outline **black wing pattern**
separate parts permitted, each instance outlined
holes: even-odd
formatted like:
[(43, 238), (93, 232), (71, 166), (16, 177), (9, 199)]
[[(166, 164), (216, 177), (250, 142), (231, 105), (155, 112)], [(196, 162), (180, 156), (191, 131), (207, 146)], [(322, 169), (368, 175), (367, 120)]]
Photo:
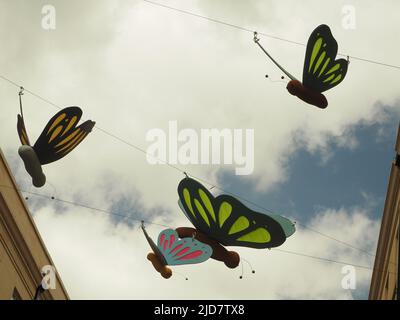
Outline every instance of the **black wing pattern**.
[[(284, 227), (275, 219), (268, 215), (251, 210), (235, 198), (229, 195), (221, 195), (215, 198), (205, 187), (195, 180), (190, 178), (185, 178), (180, 183), (178, 187), (178, 192), (181, 204), (188, 218), (198, 230), (204, 233), (211, 238), (226, 246), (242, 246), (256, 248), (268, 248), (278, 246), (285, 242), (286, 238)], [(280, 216), (280, 221), (288, 220)]]
[(346, 75), (348, 66), (348, 62), (344, 59), (335, 60), (338, 50), (338, 45), (331, 32), (330, 28), (326, 25), (319, 25), (312, 33), (308, 41), (306, 51), (303, 75), (303, 85), (320, 93), (332, 88), (342, 82)]
[(42, 165), (50, 163), (60, 159), (73, 150), (76, 146), (80, 144), (85, 137), (90, 133), (96, 122), (89, 120), (78, 126), (77, 125), (82, 115), (82, 111), (79, 107), (73, 106), (75, 107), (68, 107), (58, 112), (48, 123), (42, 133), (33, 147)]

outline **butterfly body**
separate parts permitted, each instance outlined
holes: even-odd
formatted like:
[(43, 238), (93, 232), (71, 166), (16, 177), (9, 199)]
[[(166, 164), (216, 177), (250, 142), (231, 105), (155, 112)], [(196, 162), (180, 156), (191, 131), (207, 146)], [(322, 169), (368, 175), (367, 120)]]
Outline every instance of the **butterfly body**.
[(323, 94), (316, 91), (310, 89), (303, 85), (300, 81), (296, 80), (292, 80), (287, 84), (287, 88), (288, 92), (302, 100), (307, 103), (315, 106), (322, 109), (326, 108), (328, 106), (328, 102), (326, 98)]
[(24, 163), (25, 168), (28, 173), (32, 178), (32, 183), (35, 187), (39, 188), (43, 186), (46, 181), (46, 177), (43, 172), (42, 167), (35, 151), (31, 146), (25, 145), (19, 146), (18, 152), (20, 156)]
[(196, 229), (188, 227), (180, 227), (175, 230), (181, 238), (188, 237), (193, 237), (197, 240), (208, 245), (212, 248), (212, 253), (211, 258), (222, 262), (229, 268), (235, 268), (239, 265), (240, 261), (240, 257), (238, 253), (234, 251), (229, 251), (223, 246), (218, 242), (200, 231)]
[(164, 264), (156, 254), (152, 252), (150, 252), (147, 256), (147, 258), (152, 264), (155, 270), (160, 273), (163, 278), (168, 279), (172, 276), (172, 270), (169, 268), (168, 268), (166, 264)]

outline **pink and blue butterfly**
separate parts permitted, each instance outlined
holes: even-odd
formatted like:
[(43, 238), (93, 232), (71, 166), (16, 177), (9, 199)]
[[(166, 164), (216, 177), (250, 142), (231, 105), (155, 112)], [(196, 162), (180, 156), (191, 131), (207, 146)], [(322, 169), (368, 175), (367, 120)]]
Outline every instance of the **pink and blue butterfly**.
[(200, 263), (204, 262), (210, 258), (213, 252), (210, 246), (192, 238), (186, 238), (180, 239), (176, 231), (172, 229), (166, 229), (161, 232), (158, 237), (157, 246), (158, 249), (165, 261), (165, 265), (174, 265), (193, 264)]

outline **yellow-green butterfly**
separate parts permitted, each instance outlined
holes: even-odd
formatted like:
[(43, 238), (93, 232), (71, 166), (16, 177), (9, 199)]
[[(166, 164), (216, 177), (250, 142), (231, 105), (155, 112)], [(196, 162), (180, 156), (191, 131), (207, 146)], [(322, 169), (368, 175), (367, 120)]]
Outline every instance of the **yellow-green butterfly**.
[(178, 188), (179, 200), (179, 204), (184, 213), (198, 231), (215, 241), (224, 246), (241, 246), (261, 249), (275, 247), (279, 246), (285, 242), (286, 238), (295, 233), (295, 226), (291, 221), (281, 216), (275, 215), (269, 215), (251, 210), (238, 200), (230, 195), (221, 195), (214, 197), (207, 188), (195, 180), (190, 178), (184, 178), (179, 184)]
[(329, 105), (326, 97), (321, 93), (334, 87), (343, 81), (346, 75), (348, 67), (348, 62), (344, 59), (339, 59), (335, 60), (338, 50), (338, 45), (329, 28), (326, 24), (322, 24), (315, 29), (310, 36), (307, 45), (303, 73), (303, 81), (301, 82), (289, 73), (271, 57), (269, 53), (262, 47), (255, 32), (254, 40), (257, 44), (267, 55), (291, 80), (287, 86), (287, 90), (293, 95), (308, 103), (321, 108), (325, 108)]

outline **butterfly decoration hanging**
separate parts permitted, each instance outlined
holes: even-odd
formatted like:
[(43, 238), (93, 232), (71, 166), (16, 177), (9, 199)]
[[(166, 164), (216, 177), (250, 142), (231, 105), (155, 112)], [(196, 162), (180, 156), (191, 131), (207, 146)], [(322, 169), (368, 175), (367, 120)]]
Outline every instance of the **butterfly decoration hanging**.
[(18, 114), (17, 125), (17, 130), (22, 146), (20, 146), (18, 152), (24, 163), (26, 170), (32, 178), (32, 182), (35, 187), (42, 187), (46, 181), (46, 177), (43, 172), (42, 166), (58, 160), (64, 157), (83, 141), (86, 136), (90, 133), (96, 122), (88, 120), (78, 126), (77, 125), (82, 115), (82, 110), (76, 106), (64, 108), (52, 117), (37, 140), (35, 144), (31, 146), (25, 125), (22, 111), (21, 94), (20, 91), (21, 114)]
[(307, 103), (323, 109), (329, 105), (326, 97), (321, 93), (336, 86), (344, 80), (347, 72), (349, 61), (344, 59), (339, 59), (335, 60), (338, 50), (338, 45), (329, 28), (326, 24), (322, 24), (315, 29), (310, 36), (307, 44), (303, 72), (303, 81), (301, 82), (294, 77), (289, 73), (280, 65), (276, 62), (260, 43), (256, 31), (254, 35), (254, 41), (275, 64), (291, 79), (287, 85), (287, 89), (292, 95), (296, 96)]
[(221, 195), (214, 197), (207, 188), (192, 178), (186, 177), (178, 185), (179, 205), (188, 219), (191, 221), (195, 228), (181, 227), (176, 229), (179, 236), (182, 237), (192, 236), (201, 242), (209, 245), (212, 249), (212, 258), (216, 260), (224, 262), (227, 267), (234, 268), (238, 266), (240, 262), (240, 257), (238, 253), (234, 251), (228, 251), (224, 246), (240, 246), (260, 249), (277, 247), (283, 244), (287, 237), (291, 236), (295, 231), (295, 226), (290, 220), (278, 215), (269, 215), (251, 210), (238, 200), (232, 196), (228, 195)]
[(172, 276), (172, 270), (167, 266), (172, 266), (188, 264), (195, 264), (204, 262), (210, 258), (212, 254), (212, 248), (206, 244), (200, 242), (192, 237), (180, 238), (177, 232), (172, 229), (168, 229), (164, 230), (159, 234), (157, 244), (154, 243), (154, 242), (148, 234), (142, 221), (142, 229), (147, 240), (153, 252), (152, 252), (147, 255), (147, 259), (151, 261), (154, 267), (161, 275), (163, 277), (167, 279)]

